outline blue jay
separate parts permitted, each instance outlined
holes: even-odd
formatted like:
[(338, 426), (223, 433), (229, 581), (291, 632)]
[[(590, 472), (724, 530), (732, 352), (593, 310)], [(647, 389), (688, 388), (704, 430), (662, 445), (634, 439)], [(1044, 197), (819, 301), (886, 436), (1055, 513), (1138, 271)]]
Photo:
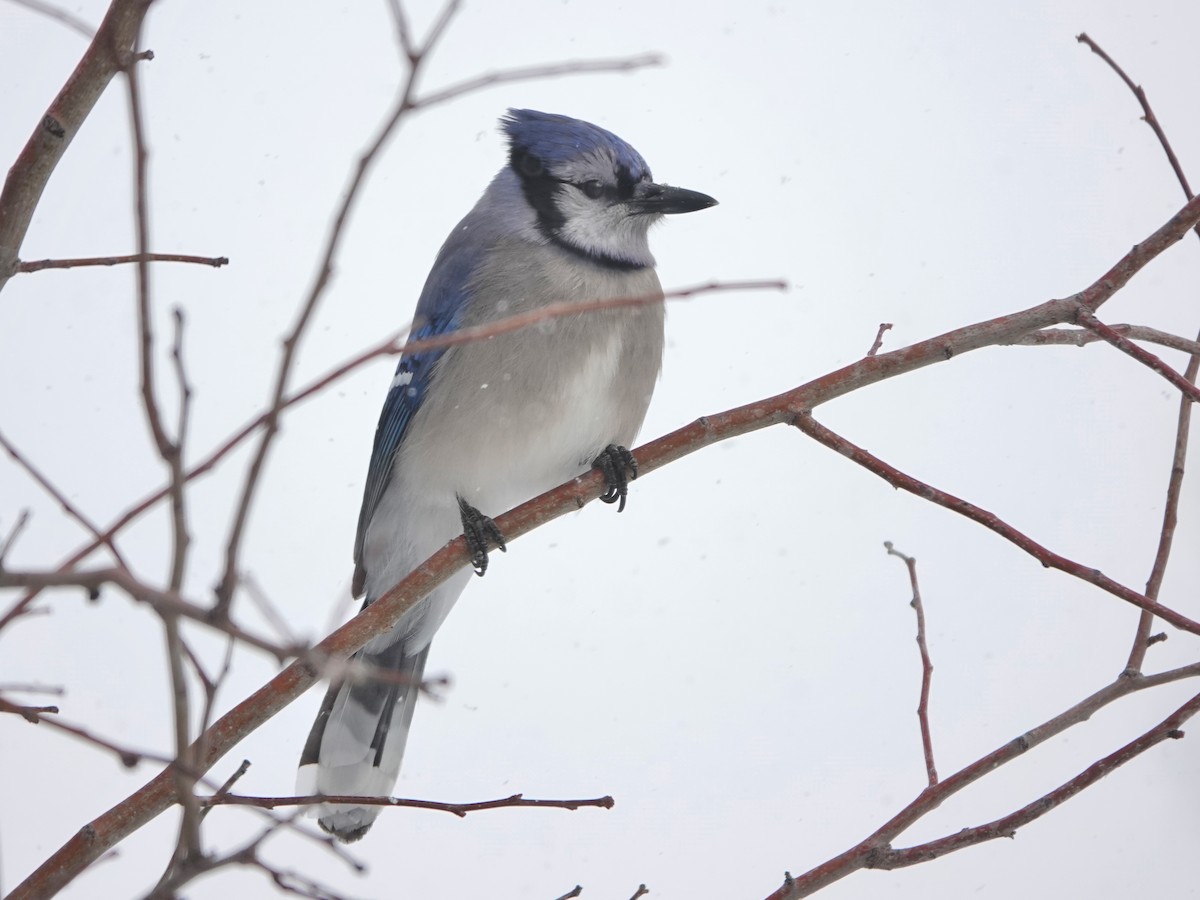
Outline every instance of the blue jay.
[[(637, 467), (627, 448), (642, 424), (662, 362), (664, 308), (658, 303), (554, 318), (522, 330), (444, 349), (407, 353), (401, 357), (377, 426), (355, 541), (353, 592), (370, 605), (460, 532), (465, 534), (476, 574), (486, 571), (490, 543), (505, 550), (503, 536), (485, 512), (502, 512), (594, 467), (605, 474), (604, 501), (624, 507), (628, 483)], [(529, 110), (510, 109), (500, 123), (509, 143), (509, 158), (475, 206), (447, 238), (424, 285), (410, 336), (419, 340), (565, 301), (662, 295), (646, 233), (664, 215), (702, 210), (717, 202), (705, 194), (655, 183), (641, 154), (615, 135), (585, 121)], [(302, 753), (298, 783), (299, 794), (386, 796), (394, 789), (431, 640), (470, 578), (465, 567), (410, 610), (391, 633), (369, 641), (356, 657), (389, 677), (334, 679)], [(322, 828), (347, 843), (364, 836), (380, 808), (325, 804), (317, 812)]]

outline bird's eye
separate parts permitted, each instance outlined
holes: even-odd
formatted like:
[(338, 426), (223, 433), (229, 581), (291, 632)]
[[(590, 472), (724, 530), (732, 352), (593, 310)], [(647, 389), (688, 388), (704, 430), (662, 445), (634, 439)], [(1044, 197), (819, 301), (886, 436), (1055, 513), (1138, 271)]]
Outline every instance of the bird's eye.
[(599, 180), (590, 180), (578, 186), (588, 198), (594, 200), (600, 198), (604, 192), (604, 186)]

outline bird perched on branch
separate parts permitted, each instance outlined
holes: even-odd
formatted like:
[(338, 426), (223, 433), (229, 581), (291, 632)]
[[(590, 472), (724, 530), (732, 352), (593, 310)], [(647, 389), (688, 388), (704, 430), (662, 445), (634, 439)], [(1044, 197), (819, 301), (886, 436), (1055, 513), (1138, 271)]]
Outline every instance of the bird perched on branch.
[[(607, 488), (601, 499), (624, 508), (628, 481), (636, 476), (636, 464), (628, 449), (643, 421), (662, 364), (664, 311), (660, 301), (640, 305), (558, 316), (520, 330), (454, 346), (402, 355), (377, 427), (356, 537), (353, 591), (370, 605), (460, 532), (465, 534), (475, 573), (485, 574), (490, 544), (504, 549), (503, 536), (490, 518), (594, 467), (602, 470)], [(409, 339), (428, 338), (567, 301), (662, 297), (646, 233), (663, 215), (697, 211), (717, 203), (705, 194), (656, 183), (640, 153), (615, 135), (583, 120), (513, 108), (500, 122), (509, 144), (509, 160), (442, 246), (420, 296)], [(301, 756), (299, 794), (387, 796), (395, 786), (431, 640), (470, 578), (464, 568), (413, 607), (389, 634), (370, 640), (355, 657), (384, 674), (374, 678), (346, 678), (331, 684)], [(342, 841), (358, 840), (370, 828), (380, 808), (343, 805), (320, 806), (319, 824)]]

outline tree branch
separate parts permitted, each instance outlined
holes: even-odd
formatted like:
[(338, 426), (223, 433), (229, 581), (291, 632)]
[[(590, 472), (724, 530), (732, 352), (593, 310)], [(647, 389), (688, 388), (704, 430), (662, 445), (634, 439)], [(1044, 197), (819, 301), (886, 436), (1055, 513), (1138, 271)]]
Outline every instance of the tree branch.
[(918, 645), (922, 666), (922, 680), (917, 711), (928, 785), (937, 785), (938, 779), (934, 758), (932, 739), (928, 713), (928, 709), (933, 667), (927, 644), (924, 611), (917, 576), (915, 558), (896, 551), (889, 540), (883, 544), (888, 554), (900, 558), (906, 565), (913, 594), (910, 603), (916, 614), (917, 624), (916, 641)]
[(504, 808), (558, 808), (572, 811), (587, 807), (610, 809), (615, 805), (612, 796), (593, 798), (563, 800), (527, 798), (520, 793), (493, 800), (457, 803), (405, 798), (349, 795), (320, 795), (269, 797), (248, 796), (225, 793), (197, 799), (203, 806), (248, 806), (267, 809), (295, 806), (310, 806), (323, 803), (362, 806), (403, 807), (447, 812), (459, 817), (464, 817), (471, 812)]
[(149, 262), (172, 262), (196, 264), (218, 268), (230, 264), (227, 257), (208, 257), (180, 254), (154, 253), (145, 253), (119, 256), (57, 259), (47, 259), (32, 261), (19, 261), (16, 266), (15, 274), (32, 273), (49, 269), (65, 269), (81, 267), (109, 266)]

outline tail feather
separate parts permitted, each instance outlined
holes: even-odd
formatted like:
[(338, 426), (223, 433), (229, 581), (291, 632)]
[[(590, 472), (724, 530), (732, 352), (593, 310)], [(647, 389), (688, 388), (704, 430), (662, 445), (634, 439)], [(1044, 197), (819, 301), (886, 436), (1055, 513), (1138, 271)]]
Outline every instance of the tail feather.
[[(396, 784), (429, 647), (409, 655), (402, 640), (391, 646), (373, 654), (360, 651), (355, 658), (390, 674), (386, 677), (331, 683), (302, 753), (297, 781), (298, 794), (389, 796)], [(359, 807), (343, 804), (322, 804), (315, 809), (320, 827), (346, 843), (363, 837), (379, 813), (379, 806)]]

